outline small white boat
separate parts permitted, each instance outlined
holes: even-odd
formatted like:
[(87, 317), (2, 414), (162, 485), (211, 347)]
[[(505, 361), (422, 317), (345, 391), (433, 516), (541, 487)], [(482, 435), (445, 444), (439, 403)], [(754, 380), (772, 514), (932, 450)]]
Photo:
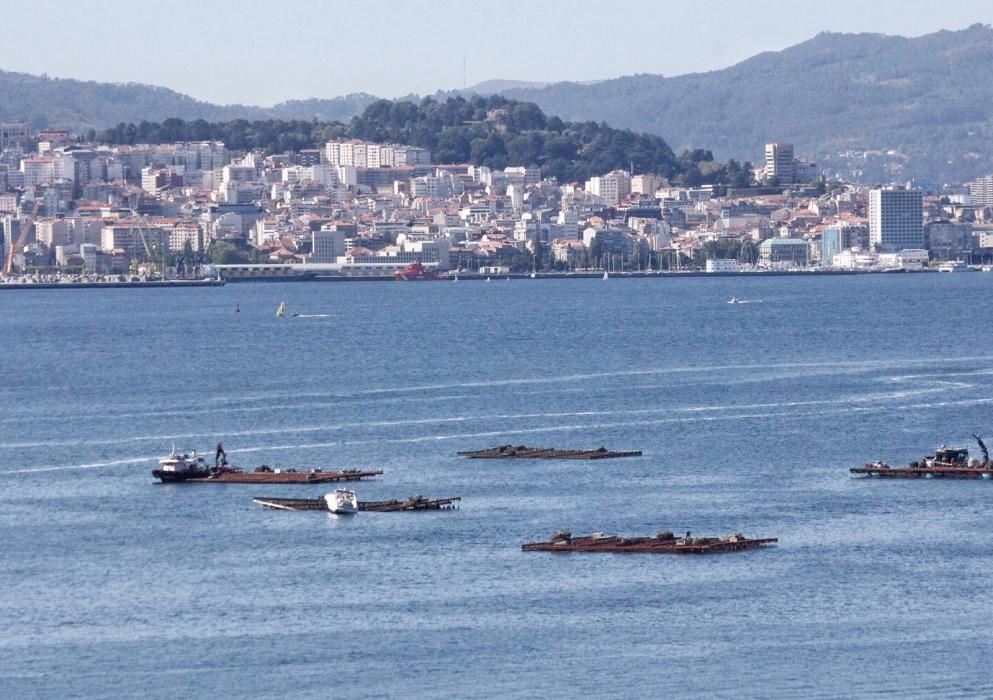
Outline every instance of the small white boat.
[(330, 512), (336, 514), (342, 515), (347, 514), (354, 514), (358, 512), (358, 503), (356, 493), (348, 489), (341, 488), (331, 493), (326, 494), (324, 498)]
[(530, 277), (531, 279), (535, 279), (536, 277), (536, 272), (532, 271), (532, 273), (530, 273)]
[(284, 317), (286, 312), (286, 307), (285, 302), (281, 302), (276, 312), (276, 317)]
[(605, 271), (602, 278), (605, 282), (606, 281), (609, 279), (608, 273), (609, 272)]
[(487, 283), (491, 281), (490, 277), (486, 277), (486, 280), (485, 280)]
[(731, 304), (737, 304), (741, 303), (735, 296), (731, 296), (733, 297), (726, 303)]
[(452, 280), (453, 282), (457, 282), (459, 281), (458, 278), (457, 273)]

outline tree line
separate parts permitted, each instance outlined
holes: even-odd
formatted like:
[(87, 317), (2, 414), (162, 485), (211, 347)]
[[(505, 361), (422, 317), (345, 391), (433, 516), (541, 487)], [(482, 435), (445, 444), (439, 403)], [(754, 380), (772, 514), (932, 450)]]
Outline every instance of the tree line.
[(243, 119), (218, 122), (172, 118), (158, 122), (122, 123), (104, 131), (87, 134), (92, 140), (110, 145), (208, 140), (222, 140), (232, 151), (262, 150), (270, 154), (321, 147), (326, 141), (339, 138), (354, 138), (383, 143), (399, 143), (430, 149), (435, 164), (471, 163), (496, 169), (512, 166), (540, 166), (543, 176), (556, 178), (561, 182), (580, 181), (618, 169), (660, 174), (679, 185), (722, 184), (738, 188), (752, 185), (750, 163), (716, 162), (710, 150), (688, 150), (677, 156), (662, 137), (610, 127), (604, 122), (566, 122), (557, 117), (547, 117), (537, 105), (496, 96), (458, 97), (439, 100), (424, 97), (420, 102), (377, 100), (347, 123), (273, 119), (250, 121)]

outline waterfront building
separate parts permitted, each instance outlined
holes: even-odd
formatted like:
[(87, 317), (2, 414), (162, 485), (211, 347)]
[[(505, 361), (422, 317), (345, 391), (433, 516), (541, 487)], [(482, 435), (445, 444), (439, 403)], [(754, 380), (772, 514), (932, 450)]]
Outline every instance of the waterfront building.
[(708, 259), (705, 264), (705, 271), (709, 273), (736, 273), (741, 271), (741, 265), (736, 259)]
[(896, 187), (885, 187), (869, 190), (869, 223), (870, 245), (881, 252), (889, 252), (907, 249), (924, 249), (923, 214), (923, 200), (921, 191)]
[(759, 246), (759, 258), (761, 263), (766, 266), (776, 266), (801, 267), (807, 264), (809, 256), (809, 243), (804, 239), (784, 237), (766, 239)]
[(925, 247), (931, 254), (931, 258), (935, 260), (963, 260), (970, 257), (973, 249), (973, 237), (971, 224), (967, 222), (958, 222), (943, 220), (930, 221), (924, 228)]

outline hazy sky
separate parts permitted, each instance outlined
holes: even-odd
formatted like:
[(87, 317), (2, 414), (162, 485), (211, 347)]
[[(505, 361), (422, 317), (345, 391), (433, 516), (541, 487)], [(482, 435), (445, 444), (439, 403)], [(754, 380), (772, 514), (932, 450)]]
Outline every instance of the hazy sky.
[(377, 2), (326, 0), (171, 0), (164, 2), (108, 0), (35, 0), (2, 3), (0, 69), (62, 77), (115, 82), (141, 82), (165, 86), (211, 102), (269, 105), (286, 99), (335, 96), (359, 91), (389, 97), (463, 87), (463, 56), (469, 85), (495, 78), (544, 81), (605, 79), (634, 73), (680, 74), (726, 67), (761, 51), (781, 49), (805, 40), (822, 31), (869, 32), (915, 36), (943, 29), (960, 29), (974, 23), (993, 24), (993, 3), (988, 0), (899, 0), (833, 0), (827, 3), (778, 2), (773, 0), (615, 3), (585, 0), (501, 0), (494, 2), (443, 0), (381, 0)]

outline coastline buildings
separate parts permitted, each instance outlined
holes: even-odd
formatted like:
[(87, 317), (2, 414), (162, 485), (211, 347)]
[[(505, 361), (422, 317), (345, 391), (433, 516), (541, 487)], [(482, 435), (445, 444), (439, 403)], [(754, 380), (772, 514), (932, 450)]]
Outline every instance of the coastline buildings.
[[(619, 169), (594, 175), (583, 182), (558, 182), (533, 164), (508, 163), (504, 168), (459, 164), (433, 164), (426, 148), (341, 139), (289, 153), (232, 152), (220, 141), (104, 146), (81, 143), (57, 128), (25, 140), (12, 128), (0, 153), (0, 217), (4, 217), (3, 242), (16, 270), (97, 271), (134, 275), (157, 266), (191, 273), (208, 269), (229, 276), (290, 276), (302, 272), (348, 276), (387, 276), (417, 259), (432, 270), (507, 270), (519, 272), (605, 268), (612, 271), (674, 269), (738, 270), (920, 265), (932, 260), (993, 258), (993, 206), (970, 205), (968, 195), (954, 190), (941, 197), (897, 186), (870, 189), (854, 184), (805, 183), (817, 167), (796, 158), (791, 143), (768, 144), (764, 172), (782, 185), (732, 190), (719, 185), (679, 186), (657, 173), (633, 173)], [(11, 247), (22, 231), (30, 234), (15, 251)]]

